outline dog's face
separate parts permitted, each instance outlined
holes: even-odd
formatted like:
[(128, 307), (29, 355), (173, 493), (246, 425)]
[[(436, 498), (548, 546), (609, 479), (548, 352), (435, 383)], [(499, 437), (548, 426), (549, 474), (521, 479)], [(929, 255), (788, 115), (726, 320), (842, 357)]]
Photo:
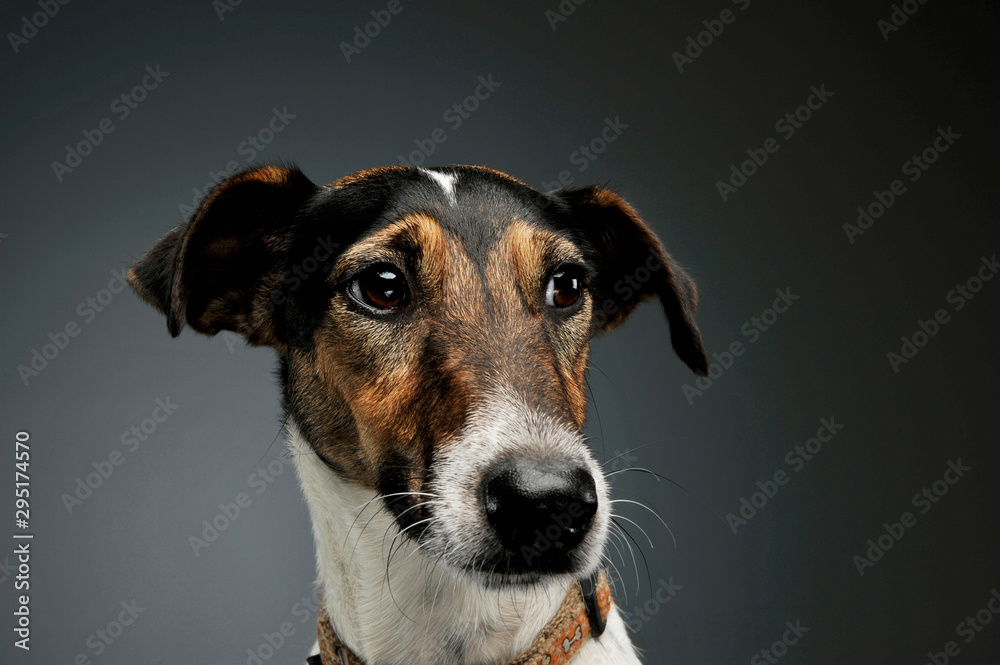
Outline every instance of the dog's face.
[(295, 169), (267, 167), (246, 171), (220, 184), (202, 203), (191, 221), (168, 234), (129, 273), (138, 294), (165, 313), (174, 336), (187, 324), (207, 335), (230, 329), (279, 351), (285, 410), (333, 476), (380, 494), (404, 535), (422, 543), (425, 554), (488, 585), (530, 583), (547, 576), (587, 574), (598, 565), (610, 518), (606, 483), (584, 440), (585, 378), (590, 338), (617, 325), (644, 299), (659, 296), (669, 321), (674, 349), (691, 368), (703, 374), (708, 364), (694, 318), (695, 288), (631, 208), (613, 193), (598, 187), (542, 194), (503, 174), (476, 167), (425, 169), (392, 167), (359, 173), (318, 188)]

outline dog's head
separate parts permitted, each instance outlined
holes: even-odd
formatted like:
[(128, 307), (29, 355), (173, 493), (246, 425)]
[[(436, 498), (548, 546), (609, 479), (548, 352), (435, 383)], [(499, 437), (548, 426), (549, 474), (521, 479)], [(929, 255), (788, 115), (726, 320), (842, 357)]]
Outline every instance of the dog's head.
[(280, 356), (285, 408), (316, 455), (340, 480), (378, 492), (406, 537), (420, 541), (426, 554), (487, 584), (531, 583), (545, 576), (584, 575), (598, 566), (610, 519), (607, 485), (584, 440), (585, 380), (590, 339), (619, 325), (641, 301), (658, 296), (668, 320), (673, 349), (695, 371), (704, 375), (708, 363), (694, 318), (696, 288), (627, 203), (608, 190), (596, 187), (541, 193), (497, 171), (465, 166), (429, 169), (390, 167), (361, 172), (320, 188), (293, 167), (256, 167), (227, 179), (206, 196), (191, 220), (163, 237), (130, 271), (129, 280), (141, 297), (164, 313), (175, 337), (185, 325), (210, 336), (226, 329), (242, 334), (252, 344), (273, 346)]

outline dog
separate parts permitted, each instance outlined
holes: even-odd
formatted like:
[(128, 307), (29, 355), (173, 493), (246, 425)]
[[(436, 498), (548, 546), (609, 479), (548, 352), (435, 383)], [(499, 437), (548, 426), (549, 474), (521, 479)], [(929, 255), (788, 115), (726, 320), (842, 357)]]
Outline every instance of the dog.
[(208, 193), (189, 220), (160, 239), (129, 271), (128, 280), (139, 296), (166, 316), (169, 333), (176, 337), (186, 325), (205, 336), (233, 330), (253, 345), (271, 346), (277, 353), (288, 444), (312, 521), (322, 602), (313, 664), (440, 665), (526, 664), (620, 665), (640, 663), (600, 569), (611, 518), (608, 484), (583, 435), (589, 345), (594, 335), (617, 328), (641, 302), (658, 297), (667, 319), (673, 351), (697, 374), (707, 374), (707, 358), (695, 317), (697, 288), (628, 203), (603, 186), (571, 188), (544, 193), (498, 171), (476, 166), (374, 168), (318, 187), (293, 165), (252, 167), (227, 178)]

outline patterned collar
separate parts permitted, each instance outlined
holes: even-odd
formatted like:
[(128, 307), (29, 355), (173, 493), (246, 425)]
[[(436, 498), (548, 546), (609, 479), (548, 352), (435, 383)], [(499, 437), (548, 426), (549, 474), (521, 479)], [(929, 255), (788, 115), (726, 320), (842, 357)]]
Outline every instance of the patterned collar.
[[(573, 585), (556, 614), (541, 631), (527, 651), (507, 663), (507, 665), (564, 665), (570, 661), (588, 637), (598, 638), (604, 631), (608, 614), (612, 603), (611, 592), (606, 575), (602, 570)], [(309, 665), (366, 665), (336, 636), (325, 609), (321, 609), (318, 621), (318, 630), (320, 653), (308, 659)]]

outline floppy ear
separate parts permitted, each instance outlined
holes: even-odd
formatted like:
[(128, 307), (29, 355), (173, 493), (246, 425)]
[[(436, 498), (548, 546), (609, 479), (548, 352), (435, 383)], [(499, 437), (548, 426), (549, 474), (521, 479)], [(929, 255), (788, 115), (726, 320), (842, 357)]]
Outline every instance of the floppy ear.
[(281, 281), (291, 230), (296, 214), (318, 189), (296, 168), (270, 166), (247, 169), (224, 180), (205, 196), (189, 222), (172, 230), (152, 247), (128, 272), (128, 281), (141, 298), (166, 315), (170, 334), (177, 337), (186, 323), (200, 333), (212, 335), (224, 329), (243, 334), (251, 344), (277, 344), (268, 295)]
[(695, 318), (698, 295), (694, 282), (669, 256), (653, 232), (640, 218), (630, 205), (611, 191), (597, 186), (576, 189), (561, 190), (551, 193), (569, 206), (569, 225), (583, 236), (582, 240), (591, 248), (597, 268), (594, 326), (598, 330), (610, 331), (620, 325), (638, 304), (654, 296), (659, 298), (669, 324), (672, 345), (676, 353), (692, 370), (701, 375), (707, 375), (708, 359)]

